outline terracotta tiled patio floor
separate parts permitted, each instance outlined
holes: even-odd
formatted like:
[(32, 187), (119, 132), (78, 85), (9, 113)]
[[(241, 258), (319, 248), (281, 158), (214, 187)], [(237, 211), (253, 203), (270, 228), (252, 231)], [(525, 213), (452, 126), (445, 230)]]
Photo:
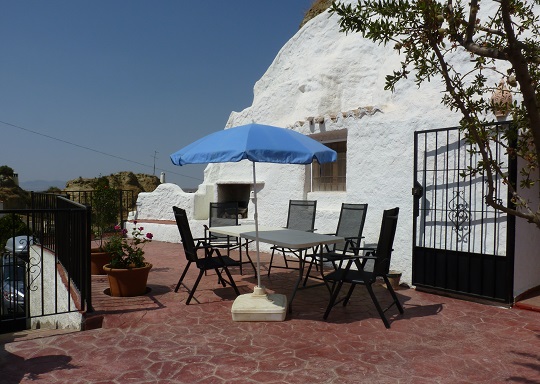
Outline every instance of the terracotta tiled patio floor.
[[(103, 293), (107, 286), (104, 277), (94, 277), (94, 321), (103, 315), (102, 328), (67, 334), (8, 342), (0, 350), (0, 383), (24, 383), (34, 381), (44, 383), (374, 383), (540, 383), (540, 312), (494, 307), (406, 289), (396, 291), (406, 311), (401, 317), (394, 308), (390, 310), (391, 330), (384, 327), (363, 287), (358, 287), (349, 306), (334, 308), (327, 322), (321, 319), (329, 296), (325, 287), (319, 287), (297, 292), (292, 312), (284, 322), (264, 323), (232, 322), (230, 310), (235, 295), (231, 288), (220, 288), (214, 275), (204, 277), (196, 295), (197, 301), (186, 307), (187, 291), (172, 292), (184, 265), (181, 245), (155, 242), (147, 244), (147, 259), (154, 264), (149, 283), (151, 291), (145, 296), (127, 299), (111, 298)], [(296, 275), (294, 271), (276, 270), (270, 278), (263, 276), (262, 281), (270, 291), (290, 294)], [(243, 276), (233, 271), (242, 294), (251, 292), (256, 281), (251, 270), (247, 268)], [(384, 287), (377, 287), (376, 293), (382, 298), (387, 294)], [(193, 270), (187, 283), (192, 283), (196, 274)], [(263, 255), (263, 269), (269, 257)]]

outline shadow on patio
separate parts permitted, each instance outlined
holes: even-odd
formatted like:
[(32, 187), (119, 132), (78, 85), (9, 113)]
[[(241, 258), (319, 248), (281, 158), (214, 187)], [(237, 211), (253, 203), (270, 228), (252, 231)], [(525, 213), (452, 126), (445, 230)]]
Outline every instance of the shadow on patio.
[[(147, 258), (154, 266), (149, 279), (149, 291), (145, 296), (133, 298), (112, 298), (104, 293), (107, 288), (106, 277), (93, 277), (95, 317), (102, 317), (101, 328), (38, 339), (6, 342), (0, 350), (1, 377), (8, 382), (28, 382), (39, 379), (45, 382), (68, 383), (96, 382), (177, 383), (356, 383), (360, 382), (449, 383), (540, 382), (538, 355), (540, 348), (540, 312), (495, 307), (406, 289), (396, 291), (406, 311), (401, 317), (394, 307), (389, 311), (390, 329), (385, 328), (364, 288), (358, 286), (348, 307), (335, 306), (326, 322), (322, 317), (330, 295), (324, 286), (302, 290), (297, 293), (292, 311), (283, 322), (233, 322), (230, 310), (235, 296), (231, 287), (221, 288), (214, 274), (204, 277), (196, 294), (197, 301), (186, 307), (187, 290), (173, 291), (185, 263), (181, 245), (154, 241), (146, 245)], [(268, 277), (262, 275), (262, 282), (270, 291), (290, 295), (297, 273), (281, 270)], [(241, 277), (236, 269), (232, 271), (241, 293), (251, 293), (256, 282), (252, 269), (246, 269)], [(383, 286), (375, 288), (384, 305), (387, 295)], [(30, 367), (28, 362), (42, 356), (39, 369)], [(187, 283), (191, 284), (197, 274), (188, 273)], [(263, 270), (270, 257), (263, 255)]]

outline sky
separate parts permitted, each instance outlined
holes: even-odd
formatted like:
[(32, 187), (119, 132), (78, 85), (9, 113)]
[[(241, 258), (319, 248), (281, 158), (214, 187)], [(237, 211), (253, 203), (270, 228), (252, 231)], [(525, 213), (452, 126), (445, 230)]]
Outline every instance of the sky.
[(196, 187), (203, 179), (204, 165), (173, 166), (169, 155), (202, 136), (223, 129), (232, 111), (240, 111), (252, 105), (254, 85), (266, 71), (281, 48), (298, 30), (303, 17), (314, 0), (207, 0), (203, 1), (127, 0), (30, 0), (24, 1), (0, 0), (0, 165), (8, 165), (18, 174), (20, 183), (37, 180), (66, 181), (80, 177), (91, 178), (123, 171), (160, 175), (165, 172), (166, 181), (188, 188)]

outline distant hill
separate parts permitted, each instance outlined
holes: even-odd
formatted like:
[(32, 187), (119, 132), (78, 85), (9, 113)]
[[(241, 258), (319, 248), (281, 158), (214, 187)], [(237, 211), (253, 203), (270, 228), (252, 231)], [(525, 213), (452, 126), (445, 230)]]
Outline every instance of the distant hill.
[(22, 189), (29, 191), (39, 192), (48, 190), (51, 187), (56, 187), (62, 190), (66, 187), (66, 181), (56, 180), (32, 180), (30, 181), (19, 181), (19, 184)]
[[(153, 192), (160, 184), (159, 178), (154, 175), (142, 174), (135, 174), (131, 172), (125, 171), (105, 176), (101, 176), (108, 179), (109, 185), (110, 187), (123, 190), (130, 190), (134, 192), (134, 198), (136, 202), (137, 197), (140, 192)], [(85, 178), (79, 177), (79, 178), (68, 181), (62, 191), (68, 193), (76, 191), (84, 191), (93, 190), (96, 182), (99, 178)]]
[(10, 176), (0, 175), (0, 201), (3, 202), (3, 209), (18, 209), (25, 208), (30, 202), (30, 194), (17, 185), (16, 181)]
[[(44, 180), (38, 180), (22, 182), (18, 185), (12, 177), (0, 175), (0, 200), (4, 205), (4, 209), (19, 209), (27, 207), (30, 203), (30, 191), (37, 192), (43, 192), (47, 190), (51, 187), (55, 187), (66, 193), (77, 191), (86, 191), (93, 190), (94, 185), (98, 178), (90, 178), (86, 179), (80, 178), (72, 180), (66, 182), (57, 180), (50, 181)], [(153, 192), (160, 184), (159, 178), (153, 175), (141, 174), (135, 174), (131, 172), (121, 172), (103, 177), (107, 177), (110, 187), (125, 190), (133, 190), (135, 201), (140, 192)]]

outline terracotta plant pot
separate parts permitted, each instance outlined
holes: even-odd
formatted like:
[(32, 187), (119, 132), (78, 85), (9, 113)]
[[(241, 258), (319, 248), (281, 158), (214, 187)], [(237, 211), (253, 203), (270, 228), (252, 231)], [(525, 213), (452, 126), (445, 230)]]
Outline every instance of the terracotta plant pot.
[(91, 259), (91, 275), (105, 275), (105, 271), (103, 270), (103, 266), (111, 262), (111, 255), (106, 252), (102, 252), (99, 248), (95, 248), (97, 252), (92, 251), (90, 255)]
[(110, 289), (110, 295), (117, 297), (128, 297), (144, 295), (146, 292), (146, 286), (149, 272), (153, 265), (147, 262), (145, 267), (121, 269), (122, 268), (110, 268), (110, 265), (105, 265), (103, 268), (108, 277)]
[(388, 274), (387, 275), (389, 281), (393, 289), (395, 290), (399, 288), (400, 281), (402, 274), (402, 273), (398, 271), (390, 270)]

